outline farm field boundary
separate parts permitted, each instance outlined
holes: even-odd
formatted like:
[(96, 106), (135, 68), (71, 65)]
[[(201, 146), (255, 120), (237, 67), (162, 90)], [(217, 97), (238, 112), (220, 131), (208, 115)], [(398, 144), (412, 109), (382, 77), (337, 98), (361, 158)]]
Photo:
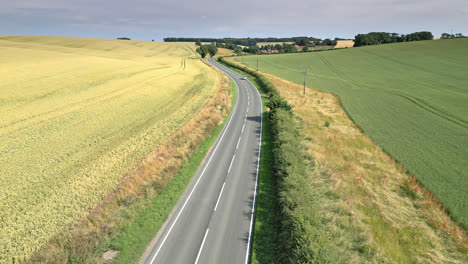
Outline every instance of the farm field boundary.
[[(467, 89), (468, 53), (466, 47), (468, 39), (426, 41), (391, 44), (314, 53), (259, 56), (259, 70), (299, 84), (303, 81), (300, 65), (310, 65), (307, 83), (314, 88), (338, 95), (344, 108), (355, 123), (385, 151), (402, 165), (436, 196), (456, 221), (466, 228), (466, 220), (468, 216), (468, 196), (466, 192), (468, 184), (464, 176), (468, 165), (468, 141), (465, 137), (468, 133), (468, 87)], [(256, 57), (246, 56), (243, 61), (252, 68), (256, 68)]]
[[(307, 178), (307, 182), (312, 186), (309, 192), (312, 197), (307, 213), (315, 216), (315, 221), (305, 230), (311, 234), (324, 234), (325, 239), (316, 244), (312, 240), (304, 241), (305, 247), (313, 247), (319, 250), (308, 255), (308, 261), (323, 260), (319, 251), (328, 252), (328, 261), (335, 263), (356, 263), (382, 261), (391, 263), (400, 262), (427, 263), (463, 263), (467, 261), (466, 254), (468, 250), (466, 232), (452, 221), (434, 197), (409, 176), (401, 166), (389, 157), (364, 134), (359, 129), (342, 109), (336, 96), (308, 88), (306, 97), (302, 96), (302, 87), (298, 84), (263, 73), (268, 80), (275, 86), (294, 108), (295, 113), (302, 119), (301, 131), (305, 136), (306, 152), (314, 162), (314, 168)], [(268, 248), (276, 248), (279, 253), (278, 245), (271, 245), (272, 241), (268, 239), (257, 241), (262, 238), (255, 233), (253, 254), (262, 256)], [(273, 195), (285, 198), (284, 193), (278, 192)], [(233, 61), (229, 62), (237, 67), (245, 67)], [(269, 255), (269, 259), (278, 259), (278, 256)], [(260, 244), (259, 248), (255, 249), (255, 243)], [(273, 190), (263, 189), (268, 192)]]

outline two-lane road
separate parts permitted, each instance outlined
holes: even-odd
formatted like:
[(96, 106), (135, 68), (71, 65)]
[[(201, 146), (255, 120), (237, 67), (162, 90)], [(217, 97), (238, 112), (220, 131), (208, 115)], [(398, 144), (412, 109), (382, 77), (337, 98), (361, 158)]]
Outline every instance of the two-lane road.
[(209, 59), (209, 61), (233, 79), (237, 86), (238, 98), (230, 117), (223, 130), (189, 185), (165, 225), (161, 229), (148, 250), (142, 262), (146, 264), (163, 263), (189, 264), (200, 263), (206, 264), (213, 263), (237, 264), (245, 263), (249, 261), (260, 156), (261, 146), (262, 116), (262, 105), (260, 96), (254, 85), (249, 81), (240, 79), (240, 75)]

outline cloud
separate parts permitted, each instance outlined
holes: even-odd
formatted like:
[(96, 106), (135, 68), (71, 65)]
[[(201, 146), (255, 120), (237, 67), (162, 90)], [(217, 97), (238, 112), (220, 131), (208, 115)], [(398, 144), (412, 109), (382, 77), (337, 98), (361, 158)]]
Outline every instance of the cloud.
[(92, 25), (105, 27), (107, 32), (102, 32), (103, 36), (122, 30), (132, 31), (135, 35), (153, 38), (155, 33), (160, 38), (168, 35), (189, 36), (253, 36), (257, 34), (265, 36), (291, 36), (296, 34), (323, 37), (352, 37), (356, 34), (372, 30), (400, 32), (416, 31), (419, 27), (428, 27), (427, 30), (440, 30), (445, 27), (453, 27), (453, 24), (466, 28), (468, 24), (467, 7), (465, 0), (371, 0), (298, 0), (291, 2), (276, 0), (239, 0), (235, 1), (205, 0), (194, 1), (190, 0), (171, 1), (167, 0), (100, 0), (15, 0), (2, 3), (0, 23), (9, 29), (9, 33), (28, 34), (58, 28), (82, 36), (87, 36)]

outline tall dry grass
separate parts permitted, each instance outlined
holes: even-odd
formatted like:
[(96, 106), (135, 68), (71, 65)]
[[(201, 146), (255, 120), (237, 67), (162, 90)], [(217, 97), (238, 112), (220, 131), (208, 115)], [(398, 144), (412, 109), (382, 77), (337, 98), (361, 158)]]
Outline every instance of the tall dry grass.
[(327, 220), (328, 232), (337, 256), (341, 263), (468, 263), (468, 246), (467, 233), (453, 221), (433, 195), (419, 184), (415, 177), (409, 175), (403, 167), (385, 153), (352, 122), (340, 105), (339, 99), (333, 95), (308, 88), (306, 96), (302, 96), (302, 86), (265, 73), (263, 74), (277, 87), (280, 92), (294, 107), (294, 111), (303, 121), (302, 133), (306, 136), (307, 152), (315, 158), (316, 168), (309, 179), (322, 194), (320, 210)]

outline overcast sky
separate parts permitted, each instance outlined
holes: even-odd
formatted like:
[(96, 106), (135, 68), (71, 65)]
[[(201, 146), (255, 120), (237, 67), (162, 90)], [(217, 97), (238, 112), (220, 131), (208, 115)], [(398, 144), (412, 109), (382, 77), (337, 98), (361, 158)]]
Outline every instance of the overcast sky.
[(161, 40), (166, 37), (270, 37), (312, 36), (322, 38), (353, 38), (356, 34), (377, 31), (404, 33), (419, 31), (431, 31), (438, 38), (442, 32), (468, 33), (468, 0), (297, 0), (293, 1), (283, 0), (175, 0), (171, 1), (167, 0), (0, 0), (0, 35), (47, 35), (113, 38), (125, 36), (141, 40)]

